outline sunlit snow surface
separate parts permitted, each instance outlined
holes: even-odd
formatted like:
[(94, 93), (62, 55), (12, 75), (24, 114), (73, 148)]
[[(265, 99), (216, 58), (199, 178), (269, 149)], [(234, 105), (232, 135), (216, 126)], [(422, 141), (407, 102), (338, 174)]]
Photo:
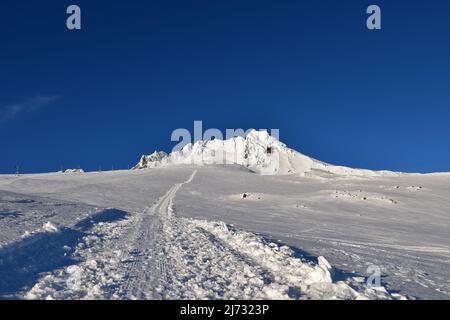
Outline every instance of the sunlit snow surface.
[[(234, 298), (257, 299), (349, 299), (450, 298), (450, 174), (365, 176), (319, 172), (303, 175), (262, 176), (237, 166), (176, 166), (129, 171), (11, 176), (0, 175), (0, 298), (53, 299), (225, 299)], [(382, 288), (371, 288), (366, 285), (367, 268), (374, 265), (382, 269)]]

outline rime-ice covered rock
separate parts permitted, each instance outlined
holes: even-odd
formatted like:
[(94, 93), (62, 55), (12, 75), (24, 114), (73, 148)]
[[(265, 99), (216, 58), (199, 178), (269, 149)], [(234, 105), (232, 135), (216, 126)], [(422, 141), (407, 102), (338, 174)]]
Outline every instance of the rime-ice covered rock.
[(150, 155), (143, 155), (140, 160), (139, 163), (132, 169), (140, 169), (153, 167), (157, 167), (163, 164), (165, 164), (168, 157), (168, 154), (162, 151), (156, 151)]

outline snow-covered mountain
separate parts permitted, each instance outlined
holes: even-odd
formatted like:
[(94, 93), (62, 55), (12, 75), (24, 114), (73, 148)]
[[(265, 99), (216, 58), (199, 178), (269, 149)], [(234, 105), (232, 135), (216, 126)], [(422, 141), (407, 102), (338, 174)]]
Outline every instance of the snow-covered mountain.
[(193, 144), (188, 144), (180, 151), (176, 151), (169, 154), (161, 151), (156, 151), (150, 155), (143, 155), (138, 163), (133, 169), (153, 168), (162, 166), (186, 164), (193, 165), (230, 164), (236, 164), (245, 167), (254, 172), (267, 175), (280, 175), (295, 174), (303, 176), (307, 175), (328, 173), (342, 175), (374, 176), (387, 175), (397, 175), (398, 173), (386, 171), (375, 171), (337, 166), (332, 165), (316, 160), (290, 148), (272, 136), (266, 131), (259, 131), (253, 130), (244, 138), (239, 136), (226, 140), (220, 140), (198, 141)]
[[(143, 158), (136, 168), (155, 168), (146, 170), (123, 170), (66, 174), (62, 172), (42, 174), (0, 175), (0, 299), (184, 299), (255, 300), (282, 299), (450, 299), (450, 280), (449, 196), (450, 174), (403, 174), (353, 169), (328, 165), (290, 149), (264, 132), (254, 131), (245, 138), (199, 142), (171, 154), (160, 152)], [(220, 163), (221, 159), (234, 164), (229, 166), (203, 164)], [(244, 168), (277, 176), (261, 176)]]

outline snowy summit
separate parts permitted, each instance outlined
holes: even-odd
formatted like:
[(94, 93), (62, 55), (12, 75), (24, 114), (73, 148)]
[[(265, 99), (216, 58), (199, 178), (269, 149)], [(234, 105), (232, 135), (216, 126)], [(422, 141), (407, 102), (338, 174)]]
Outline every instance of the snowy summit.
[(173, 152), (169, 154), (161, 151), (148, 155), (143, 155), (138, 163), (133, 169), (153, 168), (171, 165), (199, 165), (226, 164), (236, 164), (244, 167), (254, 172), (261, 173), (268, 175), (282, 175), (295, 174), (303, 176), (318, 173), (330, 173), (344, 175), (377, 176), (384, 175), (396, 175), (396, 173), (387, 171), (375, 171), (351, 168), (331, 165), (314, 159), (303, 154), (288, 147), (277, 139), (273, 137), (265, 130), (259, 131), (251, 130), (244, 139), (240, 136), (225, 140), (220, 140), (216, 139), (207, 141), (198, 141), (193, 144), (187, 144), (182, 150)]

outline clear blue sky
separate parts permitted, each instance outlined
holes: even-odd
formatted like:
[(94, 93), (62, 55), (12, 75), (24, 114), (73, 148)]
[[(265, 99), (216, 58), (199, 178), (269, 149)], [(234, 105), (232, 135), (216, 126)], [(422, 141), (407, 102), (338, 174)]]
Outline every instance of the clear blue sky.
[[(175, 144), (169, 140), (172, 130), (181, 127), (192, 129), (194, 120), (203, 120), (205, 128), (279, 128), (281, 140), (301, 152), (327, 162), (355, 167), (425, 172), (450, 170), (450, 2), (446, 0), (415, 1), (397, 0), (350, 1), (326, 0), (293, 1), (235, 0), (70, 1), (20, 1), (1, 0), (0, 8), (0, 173), (12, 172), (18, 162), (26, 172), (56, 171), (62, 162), (66, 167), (80, 166), (93, 171), (101, 164), (105, 168), (124, 168), (137, 162), (140, 155), (159, 149), (169, 151)], [(77, 3), (82, 9), (82, 30), (74, 32), (65, 29), (66, 6)], [(382, 31), (370, 31), (365, 28), (366, 7), (377, 3), (382, 9)]]

